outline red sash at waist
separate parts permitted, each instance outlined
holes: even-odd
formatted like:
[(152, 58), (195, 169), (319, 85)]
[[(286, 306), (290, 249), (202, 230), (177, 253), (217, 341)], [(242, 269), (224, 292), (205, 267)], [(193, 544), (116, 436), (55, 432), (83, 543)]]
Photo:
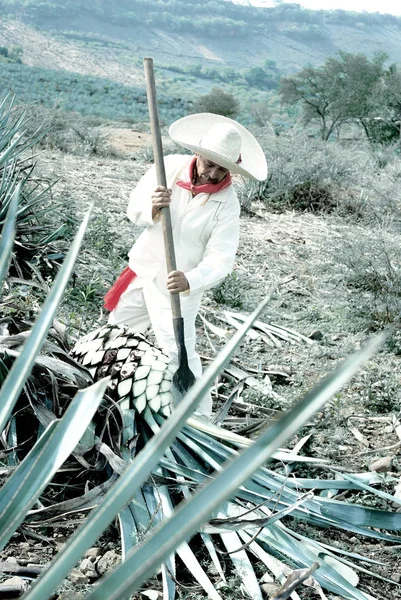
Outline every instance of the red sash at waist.
[(137, 276), (135, 272), (130, 269), (130, 267), (126, 267), (106, 294), (104, 298), (104, 306), (107, 310), (111, 311), (115, 309), (122, 294), (125, 292), (129, 285), (134, 279)]

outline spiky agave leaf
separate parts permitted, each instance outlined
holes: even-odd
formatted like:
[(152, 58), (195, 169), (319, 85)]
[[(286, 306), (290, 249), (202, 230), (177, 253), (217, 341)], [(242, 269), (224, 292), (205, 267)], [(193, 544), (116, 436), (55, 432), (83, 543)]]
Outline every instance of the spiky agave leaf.
[(7, 480), (1, 490), (0, 509), (0, 548), (3, 549), (47, 484), (75, 448), (102, 399), (107, 381), (97, 383), (79, 392), (69, 407), (63, 419), (52, 421), (40, 437), (30, 452)]
[(35, 165), (33, 158), (28, 152), (45, 133), (39, 131), (30, 136), (26, 135), (26, 125), (29, 119), (26, 112), (15, 108), (15, 99), (9, 95), (0, 102), (0, 226), (4, 221), (13, 195), (18, 185), (21, 185), (21, 197), (17, 214), (17, 230), (10, 271), (10, 276), (27, 277), (32, 275), (31, 263), (36, 264), (43, 273), (52, 274), (53, 268), (65, 255), (66, 227), (59, 224), (59, 218), (51, 218), (51, 214), (61, 207), (51, 200), (50, 191), (53, 184), (45, 185), (39, 182), (34, 183), (32, 175)]
[[(86, 388), (92, 384), (93, 380), (87, 369), (72, 359), (65, 351), (53, 341), (45, 340), (41, 354), (36, 357), (30, 374), (14, 408), (12, 417), (6, 427), (3, 436), (7, 440), (8, 446), (4, 461), (4, 466), (16, 466), (22, 462), (46, 429), (65, 414), (74, 396), (79, 389)], [(106, 394), (78, 444), (74, 445), (70, 457), (63, 466), (63, 480), (75, 472), (79, 463), (84, 467), (78, 484), (68, 492), (68, 497), (79, 506), (84, 502), (85, 490), (88, 485), (113, 478), (113, 471), (120, 472), (113, 461), (119, 460), (123, 418), (118, 406)], [(24, 344), (29, 337), (29, 331), (20, 334), (0, 337), (0, 387), (2, 386), (11, 368), (20, 355)], [(42, 497), (47, 510), (30, 513), (23, 524), (28, 525), (45, 518), (50, 512), (54, 515), (63, 513), (65, 509), (63, 500), (59, 506), (53, 501), (55, 481), (49, 484)], [(56, 338), (56, 333), (51, 331), (51, 337)]]
[[(12, 250), (16, 226), (16, 216), (20, 193), (20, 188), (19, 185), (16, 189), (10, 202), (10, 209), (5, 220), (0, 242), (0, 284), (2, 288), (5, 277), (7, 273)], [(0, 292), (2, 292), (1, 288)]]
[(181, 402), (172, 412), (170, 417), (166, 419), (157, 436), (151, 437), (142, 450), (106, 494), (101, 504), (92, 513), (90, 518), (85, 520), (83, 527), (76, 532), (67, 545), (56, 558), (52, 566), (37, 583), (27, 597), (31, 600), (41, 600), (49, 596), (80, 558), (85, 550), (95, 541), (106, 527), (123, 508), (131, 502), (151, 473), (157, 467), (159, 460), (189, 416), (193, 411), (199, 400), (213, 382), (215, 377), (230, 358), (242, 340), (246, 332), (271, 298), (271, 293), (258, 306), (241, 329), (235, 334), (211, 366), (207, 369), (201, 381), (197, 381)]

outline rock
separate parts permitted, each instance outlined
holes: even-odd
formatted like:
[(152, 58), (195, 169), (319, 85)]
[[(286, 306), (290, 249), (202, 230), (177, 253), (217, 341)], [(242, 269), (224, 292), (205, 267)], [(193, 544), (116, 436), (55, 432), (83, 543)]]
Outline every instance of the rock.
[(273, 583), (264, 583), (260, 585), (262, 591), (266, 596), (270, 598), (273, 594), (275, 594), (280, 587), (280, 585)]
[(61, 551), (65, 546), (68, 539), (67, 537), (60, 535), (54, 540), (56, 544), (56, 547), (57, 551)]
[(30, 546), (29, 542), (20, 542), (19, 544), (19, 548), (22, 549), (29, 549), (30, 547)]
[(95, 579), (99, 578), (99, 574), (96, 569), (94, 564), (90, 558), (84, 558), (79, 565), (79, 571), (85, 576), (90, 579)]
[(389, 456), (386, 457), (374, 460), (369, 466), (369, 470), (371, 471), (382, 472), (386, 472), (391, 471), (392, 467), (393, 459), (393, 457)]
[(89, 548), (85, 553), (84, 556), (88, 558), (95, 559), (102, 554), (100, 548), (92, 547), (93, 548)]
[(100, 558), (97, 564), (97, 570), (100, 575), (102, 575), (112, 570), (121, 560), (119, 555), (113, 550), (109, 550)]
[(142, 592), (141, 593), (141, 597), (147, 600), (159, 600), (163, 597), (162, 596), (158, 591), (154, 590), (147, 590)]
[(64, 592), (59, 595), (57, 599), (58, 600), (83, 600), (84, 597), (83, 594), (77, 592), (67, 591), (69, 592)]
[[(29, 585), (28, 581), (18, 576), (14, 576), (5, 580), (1, 584), (2, 591), (4, 592), (8, 589), (10, 593), (10, 597), (18, 597), (14, 594), (19, 592), (19, 595), (22, 595), (28, 589)], [(14, 592), (13, 596), (11, 592)]]
[(6, 558), (5, 562), (13, 564), (18, 564), (18, 561), (16, 557), (10, 556)]
[(309, 337), (310, 339), (318, 341), (322, 340), (323, 338), (324, 337), (322, 332), (318, 330), (314, 331), (309, 335)]
[(36, 563), (34, 564), (39, 564), (40, 562), (40, 557), (38, 554), (34, 553), (28, 552), (28, 558), (29, 562)]
[(68, 577), (68, 579), (72, 582), (70, 583), (79, 584), (84, 584), (88, 583), (88, 579), (87, 578), (81, 571), (77, 569), (73, 569), (70, 573)]
[(392, 553), (399, 554), (401, 555), (400, 549), (399, 546), (390, 546), (386, 547), (386, 552)]
[(397, 583), (401, 583), (401, 574), (397, 572), (391, 575), (391, 579)]

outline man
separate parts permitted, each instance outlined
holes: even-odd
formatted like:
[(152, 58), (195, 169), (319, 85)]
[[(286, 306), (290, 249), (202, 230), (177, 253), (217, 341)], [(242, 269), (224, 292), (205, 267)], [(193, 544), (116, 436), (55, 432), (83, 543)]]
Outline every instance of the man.
[[(151, 325), (158, 344), (178, 366), (177, 349), (173, 330), (170, 300), (170, 293), (180, 293), (182, 315), (184, 320), (185, 340), (189, 366), (197, 379), (202, 375), (201, 361), (195, 349), (196, 336), (195, 321), (204, 291), (221, 283), (233, 267), (238, 244), (240, 206), (231, 181), (231, 173), (263, 181), (267, 175), (266, 159), (260, 146), (251, 133), (239, 123), (219, 115), (201, 113), (182, 118), (171, 125), (169, 135), (178, 144), (192, 151), (195, 156), (171, 155), (164, 158), (168, 189), (157, 186), (154, 166), (143, 176), (130, 196), (127, 214), (134, 224), (147, 226), (129, 253), (129, 265), (105, 297), (105, 307), (112, 311), (108, 323), (127, 325), (142, 333)], [(162, 228), (160, 221), (160, 209), (170, 205), (177, 266), (177, 270), (167, 274)], [(197, 412), (210, 417), (212, 409), (212, 398), (208, 395), (201, 400)]]

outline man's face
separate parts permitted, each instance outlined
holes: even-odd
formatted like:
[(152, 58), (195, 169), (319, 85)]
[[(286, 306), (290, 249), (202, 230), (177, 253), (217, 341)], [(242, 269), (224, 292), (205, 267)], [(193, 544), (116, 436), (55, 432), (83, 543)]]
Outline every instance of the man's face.
[(197, 168), (198, 176), (202, 184), (211, 183), (218, 183), (222, 181), (229, 171), (228, 169), (224, 168), (209, 160), (201, 156), (197, 155), (196, 168)]

